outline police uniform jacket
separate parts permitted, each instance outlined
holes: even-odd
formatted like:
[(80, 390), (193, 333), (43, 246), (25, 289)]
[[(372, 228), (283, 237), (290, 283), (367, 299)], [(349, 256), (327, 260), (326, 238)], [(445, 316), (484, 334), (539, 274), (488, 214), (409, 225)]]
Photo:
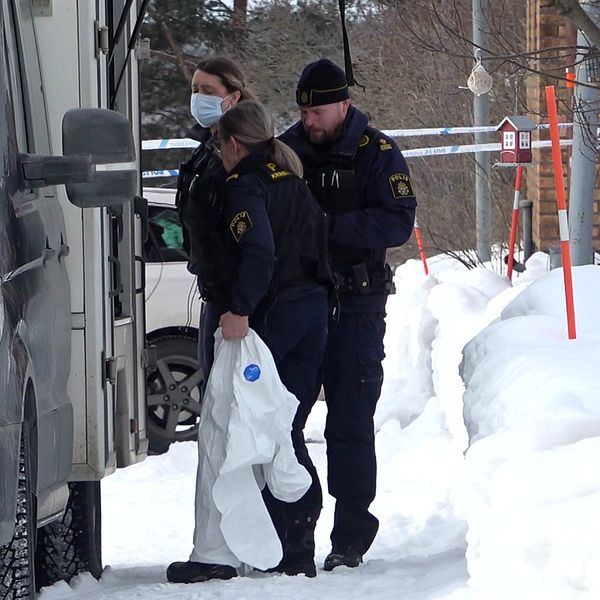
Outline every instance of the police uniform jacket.
[(305, 168), (305, 177), (312, 192), (328, 216), (328, 229), (330, 260), (340, 287), (341, 310), (384, 310), (386, 296), (391, 286), (391, 274), (385, 264), (385, 249), (404, 244), (410, 237), (413, 228), (416, 204), (407, 164), (393, 140), (376, 129), (369, 127), (367, 116), (351, 105), (341, 135), (331, 144), (316, 145), (311, 143), (300, 121), (289, 129), (279, 138), (297, 152)]
[(189, 256), (188, 270), (198, 276), (199, 289), (203, 298), (208, 301), (221, 302), (232, 284), (229, 261), (227, 255), (228, 248), (219, 232), (224, 200), (223, 193), (226, 174), (209, 129), (197, 125), (187, 135), (201, 143), (188, 160), (180, 165), (177, 186), (176, 203), (183, 226), (184, 246)]
[(276, 297), (278, 301), (295, 300), (309, 293), (327, 293), (327, 288), (331, 283), (331, 275), (327, 261), (326, 218), (304, 181), (259, 154), (252, 154), (243, 158), (228, 176), (224, 188), (223, 231), (231, 248), (229, 255), (235, 279), (230, 289), (228, 309), (239, 315), (250, 315)]

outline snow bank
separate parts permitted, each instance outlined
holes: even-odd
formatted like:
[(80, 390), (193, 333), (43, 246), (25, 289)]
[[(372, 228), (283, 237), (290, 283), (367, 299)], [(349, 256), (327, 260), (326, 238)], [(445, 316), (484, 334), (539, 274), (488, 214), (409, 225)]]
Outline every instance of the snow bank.
[(600, 502), (600, 384), (596, 375), (600, 359), (600, 322), (596, 300), (600, 297), (600, 268), (586, 265), (573, 270), (578, 340), (567, 340), (562, 270), (550, 271), (536, 280), (502, 310), (500, 319), (485, 328), (466, 345), (461, 370), (465, 385), (464, 418), (470, 440), (462, 479), (453, 497), (457, 510), (468, 521), (467, 556), (471, 587), (483, 598), (565, 599), (597, 598), (600, 593), (600, 522), (596, 516)]

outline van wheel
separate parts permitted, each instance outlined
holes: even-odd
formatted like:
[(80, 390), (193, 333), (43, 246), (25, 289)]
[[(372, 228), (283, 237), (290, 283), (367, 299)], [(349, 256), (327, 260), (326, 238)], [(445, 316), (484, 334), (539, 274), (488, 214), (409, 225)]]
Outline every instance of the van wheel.
[(76, 575), (84, 571), (89, 572), (98, 580), (102, 573), (101, 548), (101, 501), (99, 481), (69, 483), (69, 499), (62, 519), (51, 523), (38, 530), (36, 554), (36, 581), (38, 588), (51, 585), (59, 581), (69, 581)]
[(147, 385), (147, 428), (150, 453), (157, 454), (166, 452), (172, 442), (192, 440), (196, 439), (201, 409), (202, 389), (205, 379), (204, 372), (199, 363), (197, 356), (197, 341), (194, 336), (162, 336), (150, 341), (156, 348), (157, 363), (148, 370), (146, 379)]
[(25, 599), (35, 599), (34, 557), (35, 511), (35, 505), (31, 483), (30, 433), (27, 424), (22, 424), (19, 460), (15, 525), (12, 541), (0, 547), (0, 600)]

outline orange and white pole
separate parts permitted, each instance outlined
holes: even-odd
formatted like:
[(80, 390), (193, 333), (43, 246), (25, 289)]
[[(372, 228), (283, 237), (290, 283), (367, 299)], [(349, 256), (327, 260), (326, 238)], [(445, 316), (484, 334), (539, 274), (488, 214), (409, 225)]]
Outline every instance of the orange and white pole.
[(518, 226), (519, 210), (520, 198), (522, 186), (523, 172), (523, 166), (517, 166), (514, 195), (513, 208), (509, 241), (509, 250), (507, 266), (507, 276), (512, 282), (512, 276), (514, 264), (514, 251)]
[(425, 274), (427, 275), (429, 274), (426, 256), (425, 254), (423, 242), (418, 223), (419, 222), (415, 219), (414, 225), (414, 229), (415, 237), (417, 244), (419, 252), (423, 265)]
[(569, 339), (576, 339), (576, 327), (571, 264), (568, 223), (562, 166), (556, 99), (554, 86), (546, 86), (546, 97), (550, 123), (550, 129), (556, 192), (563, 271), (567, 318), (568, 335)]

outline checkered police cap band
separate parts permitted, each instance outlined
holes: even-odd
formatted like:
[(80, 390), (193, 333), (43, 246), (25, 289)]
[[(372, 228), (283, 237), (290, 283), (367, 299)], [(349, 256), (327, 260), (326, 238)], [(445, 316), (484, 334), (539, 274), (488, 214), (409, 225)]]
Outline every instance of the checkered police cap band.
[(302, 107), (309, 107), (318, 106), (335, 103), (349, 98), (347, 80), (344, 71), (328, 59), (321, 59), (306, 66), (299, 80), (296, 92), (296, 100), (298, 105)]

